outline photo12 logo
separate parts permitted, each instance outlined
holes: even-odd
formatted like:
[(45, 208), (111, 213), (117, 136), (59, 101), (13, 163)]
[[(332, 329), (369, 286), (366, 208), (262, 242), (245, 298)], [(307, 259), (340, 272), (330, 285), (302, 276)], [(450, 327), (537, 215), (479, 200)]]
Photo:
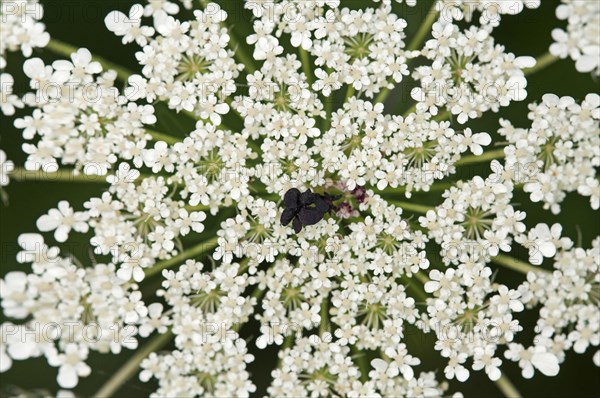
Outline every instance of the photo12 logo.
[(0, 22), (4, 23), (8, 22), (9, 18), (19, 18), (21, 23), (25, 23), (27, 20), (32, 18), (39, 21), (43, 16), (43, 8), (41, 4), (28, 1), (2, 1), (0, 4)]
[(55, 341), (96, 343), (103, 342), (112, 342), (125, 345), (136, 344), (137, 327), (130, 325), (115, 324), (107, 325), (101, 325), (95, 322), (85, 323), (81, 321), (64, 321), (60, 323), (54, 322), (42, 323), (38, 321), (32, 321), (22, 325), (16, 325), (9, 323), (3, 323), (1, 336), (2, 340), (2, 344), (33, 343), (38, 344)]

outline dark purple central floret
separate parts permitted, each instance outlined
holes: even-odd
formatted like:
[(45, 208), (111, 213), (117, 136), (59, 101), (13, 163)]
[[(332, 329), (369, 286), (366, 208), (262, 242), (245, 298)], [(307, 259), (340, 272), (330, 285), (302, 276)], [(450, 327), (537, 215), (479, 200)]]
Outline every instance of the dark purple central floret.
[(299, 233), (303, 226), (313, 225), (319, 222), (332, 207), (331, 198), (314, 193), (309, 190), (302, 193), (296, 188), (292, 188), (285, 193), (283, 201), (285, 208), (282, 213), (280, 221), (284, 226), (288, 225), (291, 220), (295, 232)]
[(353, 190), (351, 191), (352, 195), (356, 198), (359, 203), (363, 203), (367, 197), (366, 191), (364, 187), (360, 186), (358, 186)]

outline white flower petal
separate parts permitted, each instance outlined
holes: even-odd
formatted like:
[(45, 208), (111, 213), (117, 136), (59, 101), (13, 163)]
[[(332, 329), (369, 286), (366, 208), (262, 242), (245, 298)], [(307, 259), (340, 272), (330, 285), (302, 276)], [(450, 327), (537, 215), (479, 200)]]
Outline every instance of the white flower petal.
[(554, 354), (547, 352), (543, 352), (539, 353), (535, 352), (532, 357), (532, 364), (543, 374), (547, 376), (556, 376), (559, 372), (560, 368), (558, 358)]

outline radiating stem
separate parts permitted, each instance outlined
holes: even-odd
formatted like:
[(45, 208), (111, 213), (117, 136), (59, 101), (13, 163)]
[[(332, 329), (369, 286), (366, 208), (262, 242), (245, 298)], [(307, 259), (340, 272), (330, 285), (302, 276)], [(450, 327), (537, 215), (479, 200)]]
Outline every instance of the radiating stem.
[(548, 273), (549, 271), (543, 268), (535, 266), (520, 260), (514, 258), (507, 255), (499, 254), (492, 258), (492, 262), (496, 263), (505, 267), (524, 274), (531, 272), (537, 273), (544, 272)]
[(185, 206), (185, 210), (189, 211), (187, 212), (202, 211), (206, 211), (210, 210), (210, 206), (199, 205), (195, 206), (191, 206), (187, 205), (189, 206)]
[(428, 282), (429, 282), (429, 278), (420, 272), (420, 271), (416, 273), (415, 272), (414, 277), (417, 279), (424, 285)]
[[(282, 352), (286, 349), (292, 347), (293, 343), (295, 339), (295, 333), (297, 332), (293, 331), (291, 335), (286, 336), (282, 345), (279, 351)], [(281, 366), (282, 358), (279, 358), (277, 362), (276, 368), (278, 368)]]
[(397, 206), (407, 211), (424, 214), (428, 211), (434, 209), (434, 207), (424, 205), (420, 205), (413, 203), (406, 202), (389, 199), (388, 201), (396, 206)]
[(304, 49), (301, 46), (299, 49), (303, 70), (306, 76), (307, 82), (312, 85), (313, 80), (312, 77), (311, 65), (309, 53)]
[(327, 297), (325, 297), (322, 301), (320, 311), (320, 315), (321, 319), (319, 328), (319, 332), (322, 338), (324, 333), (329, 331), (329, 320), (328, 318), (329, 314), (328, 309), (329, 311), (329, 301)]
[(459, 161), (456, 162), (456, 166), (458, 166), (476, 163), (488, 161), (495, 159), (504, 158), (504, 148), (493, 150), (485, 152), (481, 155), (477, 156), (478, 155), (471, 155), (462, 157)]
[(406, 49), (409, 51), (413, 51), (419, 48), (426, 36), (431, 32), (431, 28), (433, 24), (437, 21), (438, 17), (438, 11), (435, 9), (437, 1), (434, 1), (432, 6), (430, 10), (429, 10), (425, 19), (420, 25), (419, 29)]
[[(244, 119), (238, 111), (238, 110), (234, 108), (233, 103), (233, 101), (231, 97), (225, 97), (224, 100), (230, 107), (231, 112), (227, 115), (232, 115), (239, 119), (239, 120), (242, 124), (244, 123)], [(222, 120), (222, 125), (230, 130), (234, 130), (224, 125), (223, 121)]]
[(325, 109), (325, 116), (323, 120), (323, 131), (325, 131), (329, 130), (331, 126), (331, 122), (333, 103), (333, 93), (331, 93), (329, 97), (325, 97), (324, 101)]
[[(437, 192), (446, 190), (455, 185), (455, 182), (439, 182), (431, 185), (428, 191), (420, 190), (422, 191), (412, 191), (412, 194), (426, 194), (432, 192)], [(399, 187), (397, 188), (386, 188), (386, 192), (398, 194), (402, 194), (406, 193), (406, 187)]]
[[(425, 192), (426, 191), (414, 191), (413, 194), (425, 193), (434, 192), (444, 191), (456, 185), (456, 182), (439, 182), (441, 183), (436, 183), (432, 184), (429, 188), (429, 191)], [(514, 190), (518, 190), (523, 189), (524, 185), (523, 183), (515, 183), (517, 184), (513, 184), (513, 186)], [(406, 192), (400, 189), (399, 189), (396, 191), (392, 191), (395, 193), (403, 193)]]
[(433, 117), (433, 120), (440, 121), (442, 121), (448, 119), (452, 116), (452, 114), (451, 112), (447, 110), (443, 110), (443, 111), (438, 113), (437, 115)]
[(522, 396), (513, 384), (507, 377), (505, 374), (502, 374), (500, 378), (495, 381), (496, 386), (502, 391), (503, 395), (507, 398), (521, 398)]
[(90, 183), (106, 183), (106, 176), (94, 175), (87, 175), (82, 173), (74, 174), (72, 170), (61, 169), (50, 171), (39, 170), (35, 171), (26, 170), (26, 169), (18, 167), (13, 170), (9, 173), (9, 177), (17, 181), (26, 181), (30, 182), (34, 181), (41, 182), (67, 182)]
[(411, 114), (416, 112), (416, 108), (417, 104), (415, 102), (408, 110), (404, 112), (403, 117), (404, 118), (405, 118)]
[[(224, 24), (226, 23), (222, 21), (221, 26), (227, 28), (227, 32), (230, 38), (229, 43), (230, 47), (234, 50), (236, 58), (252, 73), (256, 70), (254, 63), (254, 59), (248, 56), (240, 45), (237, 39), (234, 34), (235, 30), (234, 28), (228, 27)], [(200, 6), (205, 9), (210, 2), (207, 0), (199, 0)]]
[[(126, 68), (105, 59), (96, 55), (92, 54), (92, 59), (97, 62), (101, 64), (104, 70), (112, 69), (117, 73), (117, 77), (122, 81), (126, 82), (129, 76), (135, 73)], [(78, 48), (54, 38), (51, 39), (46, 48), (55, 53), (69, 59), (71, 54), (77, 52)]]
[(257, 69), (254, 65), (254, 59), (250, 57), (239, 43), (233, 32), (236, 30), (229, 28), (228, 30), (228, 34), (230, 38), (229, 44), (234, 50), (234, 56), (238, 58), (238, 59), (245, 67), (250, 73), (254, 73)]
[(353, 86), (353, 85), (349, 84), (347, 90), (346, 95), (344, 103), (347, 103), (350, 98), (355, 95), (355, 90)]
[(536, 59), (536, 64), (534, 67), (530, 68), (524, 70), (524, 74), (527, 76), (535, 73), (547, 67), (555, 62), (559, 60), (559, 58), (547, 52), (541, 56)]
[(146, 129), (146, 132), (152, 136), (153, 140), (158, 141), (163, 141), (171, 145), (182, 141), (182, 139), (179, 139), (175, 137), (162, 133), (150, 129)]
[(352, 344), (351, 349), (352, 353), (352, 357), (355, 361), (359, 368), (360, 372), (360, 379), (362, 383), (368, 381), (368, 377), (369, 369), (366, 359), (366, 352), (360, 350)]
[(258, 286), (252, 291), (251, 296), (257, 299), (257, 302), (260, 301), (260, 300), (262, 296), (266, 291), (268, 289), (260, 289)]
[(418, 302), (425, 303), (428, 297), (427, 293), (423, 290), (423, 286), (420, 286), (420, 283), (408, 278), (405, 274), (400, 278), (402, 283), (406, 285), (407, 290), (409, 290), (414, 295), (417, 300), (414, 301)]
[(148, 343), (136, 351), (134, 355), (120, 368), (112, 376), (93, 397), (104, 398), (114, 397), (116, 392), (139, 371), (139, 366), (142, 361), (153, 352), (157, 351), (169, 342), (173, 336), (173, 335), (170, 331), (164, 334), (160, 334), (151, 339)]
[(387, 88), (383, 88), (375, 98), (374, 101), (374, 103), (384, 103), (389, 95), (391, 90), (390, 89), (386, 87)]
[[(450, 118), (453, 114), (451, 112), (447, 110), (443, 110), (436, 115), (432, 117), (432, 120), (434, 120), (438, 122), (443, 121)], [(417, 103), (415, 103), (407, 110), (403, 113), (403, 118), (406, 118), (411, 114), (416, 112)]]
[[(427, 16), (423, 22), (421, 23), (419, 28), (409, 45), (406, 47), (407, 51), (412, 51), (417, 49), (422, 43), (425, 38), (431, 31), (431, 27), (436, 21), (438, 17), (439, 12), (435, 9), (437, 1), (434, 1), (432, 6), (430, 10), (428, 11)], [(384, 88), (377, 96), (374, 101), (375, 103), (380, 102), (382, 103), (385, 102), (391, 91), (390, 89)]]
[(193, 247), (182, 252), (175, 256), (170, 259), (162, 261), (157, 263), (152, 267), (145, 270), (145, 274), (146, 278), (147, 278), (161, 272), (162, 270), (183, 262), (188, 259), (193, 258), (203, 253), (207, 253), (213, 249), (217, 246), (217, 237), (208, 240), (200, 243)]

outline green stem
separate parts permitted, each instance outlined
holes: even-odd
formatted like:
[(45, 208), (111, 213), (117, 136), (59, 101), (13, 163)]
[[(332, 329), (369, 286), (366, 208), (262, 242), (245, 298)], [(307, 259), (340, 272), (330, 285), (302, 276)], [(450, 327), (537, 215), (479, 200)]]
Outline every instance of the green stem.
[(506, 375), (502, 374), (500, 378), (494, 382), (496, 385), (506, 398), (522, 398), (522, 396), (511, 381), (507, 377)]
[(229, 44), (234, 50), (234, 55), (245, 67), (250, 73), (254, 73), (257, 69), (254, 65), (254, 59), (250, 57), (239, 43), (233, 32), (236, 31), (232, 28), (228, 28), (228, 34), (230, 38)]
[[(187, 116), (192, 119), (195, 120), (199, 120), (199, 118), (193, 111), (189, 111), (184, 109), (182, 109), (178, 112), (180, 113)], [(203, 120), (203, 122), (206, 122), (206, 120)], [(168, 108), (169, 111), (172, 109)]]
[[(457, 182), (442, 182), (438, 183), (434, 183), (429, 187), (429, 191), (415, 191), (411, 193), (418, 194), (434, 192), (444, 191), (456, 185)], [(515, 190), (519, 190), (524, 187), (524, 183), (517, 183), (513, 185)], [(393, 191), (394, 193), (398, 193), (400, 194), (405, 193), (405, 189), (398, 189)]]
[[(234, 108), (233, 103), (233, 99), (232, 101), (231, 97), (227, 97), (223, 100), (230, 106), (231, 113), (227, 115), (232, 115), (239, 119), (240, 122), (243, 126), (244, 122), (244, 119), (238, 111), (238, 110)], [(225, 125), (222, 120), (222, 125), (226, 128), (233, 131), (233, 129)]]
[(535, 73), (549, 66), (555, 62), (559, 60), (559, 58), (547, 52), (541, 56), (536, 59), (536, 65), (530, 68), (524, 70), (524, 74), (527, 76)]
[[(451, 112), (447, 110), (443, 110), (443, 111), (434, 116), (433, 117), (432, 119), (439, 122), (448, 119), (452, 116)], [(407, 118), (410, 114), (417, 112), (416, 111), (417, 104), (415, 103), (407, 110), (403, 113), (403, 118)]]
[(320, 315), (321, 319), (319, 327), (319, 332), (322, 339), (324, 333), (329, 331), (329, 322), (328, 318), (329, 312), (328, 313), (329, 307), (329, 303), (327, 295), (322, 301), (320, 309)]
[(362, 383), (368, 381), (368, 377), (369, 369), (366, 359), (366, 352), (362, 351), (362, 353), (356, 346), (351, 346), (352, 356), (360, 371), (360, 379)]
[(353, 85), (349, 84), (347, 90), (346, 95), (344, 103), (347, 103), (350, 98), (355, 95), (355, 90), (353, 86)]
[(199, 205), (195, 206), (191, 206), (187, 205), (189, 206), (185, 206), (185, 210), (189, 211), (187, 212), (202, 211), (206, 211), (210, 210), (210, 206)]
[(444, 110), (432, 118), (434, 119), (432, 120), (441, 121), (448, 119), (452, 116), (452, 113), (450, 111), (446, 110)]
[(306, 76), (307, 81), (311, 86), (313, 82), (312, 76), (311, 67), (310, 57), (307, 51), (301, 47), (299, 49), (302, 64), (303, 70)]
[(537, 273), (544, 272), (548, 273), (549, 271), (540, 267), (534, 266), (530, 264), (525, 262), (503, 254), (499, 254), (492, 258), (492, 262), (496, 263), (505, 267), (524, 274), (531, 272)]
[(384, 103), (389, 95), (391, 91), (390, 89), (386, 87), (387, 88), (383, 88), (375, 98), (374, 101), (374, 103)]
[(153, 140), (156, 141), (164, 141), (169, 144), (172, 145), (176, 143), (183, 141), (175, 137), (162, 133), (150, 129), (146, 129), (146, 132), (151, 135)]
[(261, 299), (263, 294), (267, 292), (265, 291), (268, 289), (261, 289), (257, 286), (253, 291), (251, 295), (251, 297), (253, 297), (257, 299), (257, 302)]
[[(99, 62), (102, 66), (104, 70), (112, 69), (117, 73), (117, 77), (122, 81), (126, 82), (129, 76), (135, 73), (126, 68), (114, 63), (96, 55), (92, 54), (93, 61)], [(77, 52), (78, 48), (69, 44), (53, 38), (50, 41), (46, 47), (49, 50), (68, 59), (70, 59), (71, 54)]]
[(456, 161), (456, 166), (464, 165), (482, 162), (489, 161), (495, 159), (504, 158), (504, 149), (500, 148), (492, 151), (485, 152), (481, 155), (477, 156), (478, 155), (471, 155), (462, 157), (457, 163)]
[[(411, 291), (414, 295), (417, 300), (415, 300), (416, 302), (425, 303), (428, 297), (427, 293), (423, 290), (423, 286), (420, 286), (420, 284), (412, 279), (410, 279), (404, 274), (400, 279), (406, 286), (407, 290)], [(416, 275), (418, 274), (413, 274)]]
[(106, 176), (96, 175), (86, 175), (82, 173), (76, 175), (70, 170), (60, 169), (56, 171), (48, 172), (43, 170), (31, 171), (19, 167), (12, 170), (9, 174), (10, 177), (17, 181), (40, 182), (67, 182), (90, 183), (106, 183)]
[(325, 97), (325, 116), (323, 120), (323, 131), (325, 131), (329, 130), (331, 126), (331, 122), (333, 103), (333, 93), (331, 93), (329, 97)]
[[(282, 352), (292, 346), (295, 339), (295, 331), (293, 331), (291, 335), (286, 336), (282, 345), (279, 351), (280, 352)], [(277, 362), (276, 368), (278, 368), (281, 366), (282, 358), (279, 358)]]
[(410, 108), (403, 113), (403, 118), (404, 118), (408, 117), (411, 113), (415, 113), (416, 112), (416, 108), (417, 104), (416, 103), (412, 105), (411, 108)]
[(188, 259), (195, 257), (203, 253), (208, 252), (215, 248), (217, 245), (217, 237), (200, 243), (193, 247), (182, 252), (175, 256), (170, 259), (156, 263), (153, 267), (145, 270), (145, 274), (146, 278), (150, 277), (156, 274), (161, 272), (162, 270), (183, 262)]
[[(230, 47), (234, 49), (235, 56), (252, 74), (256, 69), (254, 63), (254, 59), (248, 56), (240, 45), (237, 39), (233, 33), (236, 30), (233, 28), (227, 27), (223, 21), (220, 25), (226, 28), (230, 39), (229, 42)], [(198, 0), (201, 7), (205, 10), (210, 1), (204, 0)]]
[(425, 285), (426, 283), (430, 281), (428, 277), (423, 274), (420, 271), (416, 273), (415, 272), (414, 277), (417, 279), (421, 282), (421, 284)]
[(429, 11), (425, 20), (421, 24), (418, 30), (413, 39), (407, 48), (408, 51), (413, 51), (417, 49), (422, 43), (426, 36), (431, 32), (431, 28), (433, 24), (437, 21), (438, 17), (438, 11), (435, 9), (437, 1), (435, 1), (433, 5)]
[[(438, 12), (435, 8), (436, 2), (435, 0), (425, 19), (421, 24), (417, 32), (408, 46), (406, 51), (412, 51), (417, 49), (422, 43), (425, 38), (431, 31), (431, 27), (436, 21), (438, 16)], [(377, 96), (374, 100), (376, 104), (377, 102), (384, 103), (389, 95), (391, 90), (385, 87)]]
[[(430, 186), (428, 191), (412, 191), (412, 194), (424, 194), (432, 192), (436, 192), (443, 191), (450, 188), (455, 185), (455, 182), (438, 182), (440, 183), (435, 183)], [(399, 187), (393, 189), (387, 188), (386, 191), (387, 193), (402, 194), (406, 193), (406, 187)]]
[(101, 388), (94, 396), (97, 398), (113, 397), (120, 388), (139, 371), (139, 365), (147, 356), (161, 348), (169, 342), (173, 336), (173, 335), (170, 331), (164, 334), (160, 334), (151, 339), (148, 343), (140, 349), (119, 369), (112, 376)]
[[(334, 100), (335, 90), (332, 90), (329, 96), (323, 96), (323, 100), (324, 106), (325, 116), (322, 121), (322, 127), (323, 131), (329, 130), (331, 125), (331, 116), (333, 112), (333, 106)], [(332, 72), (332, 68), (327, 67), (326, 70), (328, 74)]]
[(411, 212), (425, 214), (430, 210), (434, 210), (434, 207), (423, 205), (419, 205), (417, 204), (390, 199), (391, 200), (388, 201), (396, 206), (400, 207), (404, 210)]

